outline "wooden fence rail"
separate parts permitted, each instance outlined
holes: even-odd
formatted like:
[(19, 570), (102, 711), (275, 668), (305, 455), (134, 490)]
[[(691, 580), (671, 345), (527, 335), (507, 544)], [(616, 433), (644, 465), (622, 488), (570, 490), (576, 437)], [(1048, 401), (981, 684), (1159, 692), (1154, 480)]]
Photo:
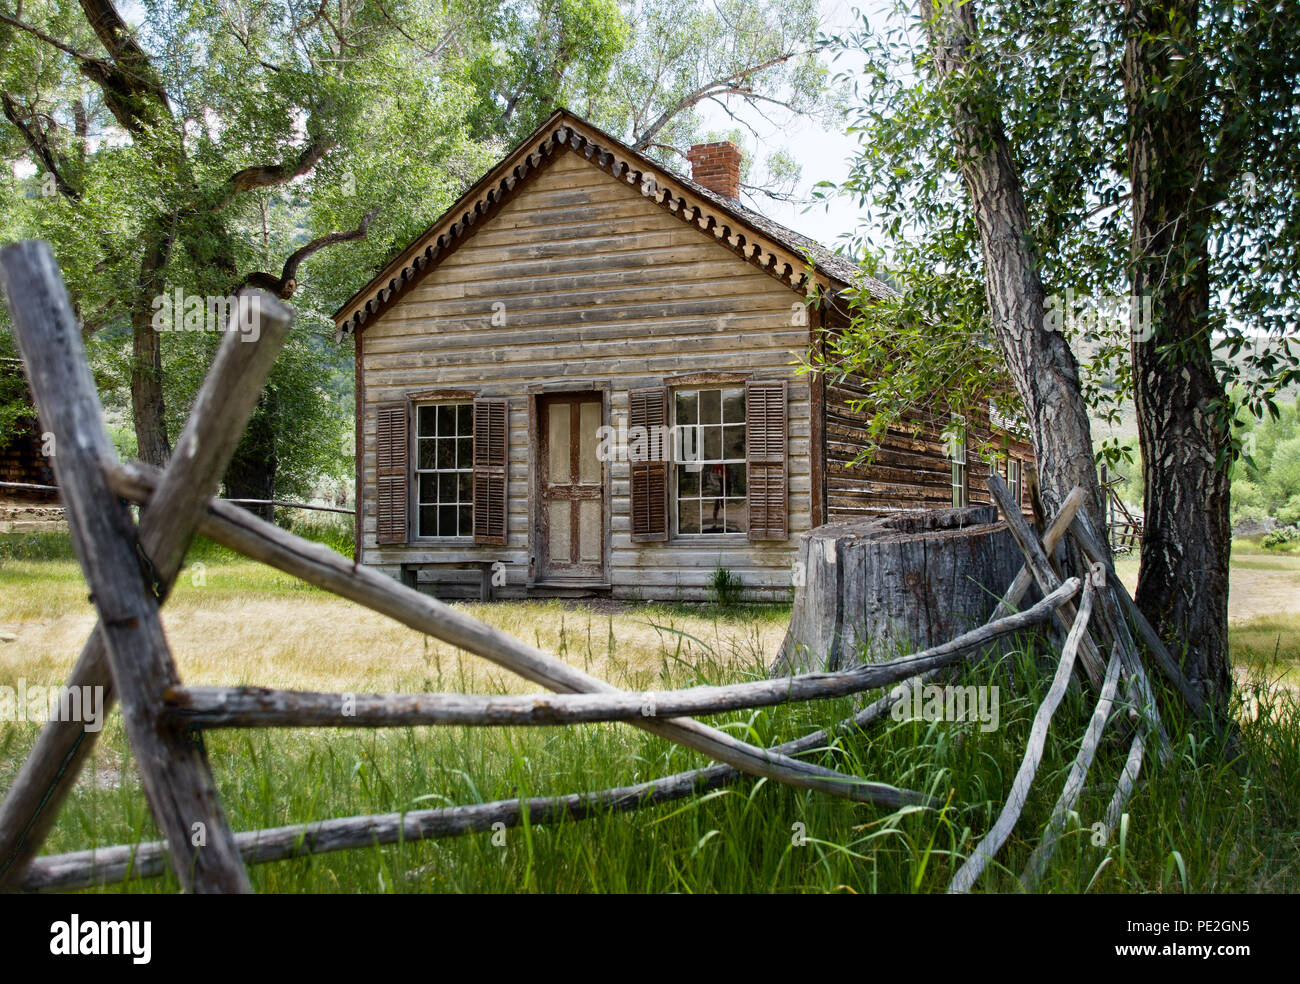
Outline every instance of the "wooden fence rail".
[(274, 499), (258, 499), (234, 498), (223, 500), (241, 506), (257, 505), (337, 513), (355, 516), (355, 510), (340, 507), (319, 505)]
[[(712, 765), (629, 786), (549, 797), (518, 798), (481, 804), (317, 821), (242, 833), (235, 836), (246, 864), (260, 864), (311, 854), (455, 836), (489, 830), (498, 822), (509, 828), (524, 822), (535, 825), (574, 822), (606, 813), (631, 811), (704, 793), (740, 781), (746, 774), (728, 765)], [(162, 874), (167, 864), (164, 842), (149, 842), (46, 856), (33, 860), (20, 887), (27, 891), (69, 890), (121, 881), (131, 877), (152, 877)], [(792, 756), (823, 750), (837, 735), (859, 733), (885, 719), (894, 705), (910, 696), (913, 686), (936, 677), (937, 670), (905, 682), (838, 725), (773, 747), (773, 751)]]
[(704, 715), (844, 696), (889, 686), (921, 674), (953, 665), (969, 653), (978, 652), (1000, 638), (1043, 624), (1079, 590), (1079, 578), (1070, 578), (1050, 595), (1027, 609), (981, 626), (949, 641), (914, 654), (878, 664), (863, 664), (844, 671), (813, 673), (727, 685), (701, 686), (678, 690), (547, 695), (365, 694), (303, 692), (255, 688), (202, 687), (173, 689), (165, 696), (168, 719), (175, 725), (193, 728), (346, 727), (382, 728), (427, 725), (490, 726), (541, 726)]
[[(1074, 490), (1040, 541), (995, 475), (989, 486), (1025, 557), (1024, 566), (987, 623), (940, 645), (888, 662), (730, 685), (628, 693), (435, 599), (270, 524), (214, 493), (291, 322), (291, 310), (262, 294), (260, 340), (227, 333), (166, 469), (120, 463), (113, 454), (68, 299), (52, 255), (42, 243), (22, 243), (0, 250), (0, 277), (43, 426), (56, 438), (55, 472), (78, 556), (100, 618), (71, 674), (70, 685), (104, 687), (106, 706), (117, 695), (150, 808), (166, 841), (35, 857), (96, 738), (75, 721), (49, 721), (0, 805), (0, 889), (51, 890), (161, 874), (169, 863), (184, 889), (199, 892), (248, 892), (245, 865), (319, 852), (461, 834), (498, 825), (556, 823), (678, 799), (750, 775), (889, 808), (941, 805), (931, 794), (845, 774), (795, 756), (817, 751), (841, 733), (870, 726), (918, 686), (959, 661), (976, 659), (1000, 638), (1057, 620), (1068, 634), (1055, 680), (1034, 727), (1024, 764), (1002, 816), (955, 877), (951, 891), (969, 890), (1014, 827), (1033, 780), (1049, 720), (1078, 657), (1102, 697), (1053, 820), (1077, 797), (1121, 678), (1130, 705), (1141, 708), (1131, 749), (1106, 817), (1118, 816), (1134, 787), (1148, 736), (1168, 745), (1126, 616), (1181, 694), (1196, 694), (1115, 578), (1107, 556), (1093, 558), (1088, 578), (1062, 577), (1048, 559), (1061, 539), (1072, 534), (1090, 556), (1101, 549), (1086, 526), (1082, 490)], [(201, 740), (205, 728), (324, 726), (343, 727), (560, 725), (618, 720), (702, 753), (720, 764), (618, 789), (393, 814), (342, 818), (234, 834), (225, 819)], [(162, 634), (159, 614), (195, 532), (505, 668), (553, 695), (327, 694), (248, 688), (184, 687)], [(837, 727), (768, 749), (696, 721), (694, 716), (828, 698), (893, 687), (888, 693)], [(1037, 878), (1055, 843), (1045, 839), (1024, 877)], [(1043, 600), (1017, 610), (1033, 584)], [(124, 502), (142, 506), (137, 529)], [(1077, 614), (1071, 600), (1084, 591)]]
[[(337, 513), (355, 516), (355, 510), (332, 506), (327, 506), (275, 499), (228, 498), (223, 500), (240, 506), (259, 505)], [(59, 492), (58, 486), (12, 482), (0, 482), (0, 489), (11, 489), (23, 491)]]
[[(177, 444), (177, 452), (158, 482), (158, 502), (138, 531), (127, 510), (109, 488), (103, 466), (116, 459), (72, 311), (53, 255), (44, 243), (18, 243), (0, 250), (0, 276), (41, 424), (56, 440), (52, 462), (78, 558), (101, 618), (72, 674), (72, 686), (103, 687), (106, 705), (115, 694), (123, 705), (124, 721), (152, 812), (174, 850), (172, 863), (183, 886), (198, 891), (244, 891), (248, 884), (218, 799), (202, 744), (161, 725), (163, 691), (180, 682), (158, 619), (158, 608), (180, 568), (204, 501), (211, 494), (227, 465), (289, 327), (292, 311), (268, 295), (261, 297), (262, 327), (257, 344), (242, 343), (240, 333), (228, 332)], [(76, 721), (49, 723), (0, 809), (0, 887), (37, 848), (94, 740)], [(197, 838), (207, 842), (202, 851), (191, 845)]]

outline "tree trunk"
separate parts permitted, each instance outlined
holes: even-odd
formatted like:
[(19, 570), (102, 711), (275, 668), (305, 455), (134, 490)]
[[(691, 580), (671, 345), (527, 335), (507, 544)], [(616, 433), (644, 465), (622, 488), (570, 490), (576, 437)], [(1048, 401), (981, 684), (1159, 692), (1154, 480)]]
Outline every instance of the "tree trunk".
[(1128, 0), (1124, 71), (1129, 120), (1129, 159), (1133, 215), (1131, 250), (1133, 298), (1151, 297), (1151, 331), (1132, 336), (1136, 414), (1145, 476), (1145, 518), (1136, 604), (1175, 650), (1185, 647), (1184, 669), (1219, 715), (1225, 715), (1231, 686), (1227, 644), (1228, 561), (1230, 549), (1227, 396), (1212, 367), (1209, 313), (1210, 292), (1207, 229), (1210, 207), (1205, 190), (1205, 150), (1201, 128), (1204, 97), (1203, 66), (1196, 49), (1198, 6), (1197, 0)]
[(949, 113), (957, 154), (981, 239), (990, 316), (1011, 378), (1024, 405), (1037, 461), (1039, 487), (1047, 515), (1055, 514), (1075, 486), (1085, 489), (1085, 508), (1096, 529), (1105, 529), (1102, 497), (1094, 463), (1088, 411), (1082, 393), (1077, 363), (1063, 334), (1044, 327), (1045, 299), (1021, 185), (998, 110), (987, 100), (960, 92), (987, 69), (970, 59), (970, 47), (977, 28), (973, 4), (942, 0), (932, 7), (928, 1), (920, 4), (921, 15), (927, 22), (936, 71), (950, 92)]
[(153, 324), (153, 299), (165, 291), (164, 269), (170, 255), (171, 237), (163, 231), (154, 231), (142, 259), (137, 291), (131, 309), (133, 336), (131, 374), (131, 396), (134, 427), (137, 439), (137, 454), (141, 461), (160, 467), (165, 466), (171, 451), (166, 426), (162, 382), (161, 339)]
[(773, 675), (843, 669), (857, 664), (893, 658), (943, 643), (986, 622), (1021, 567), (1024, 560), (1006, 524), (998, 523), (994, 505), (969, 508), (911, 511), (886, 517), (826, 524), (800, 536), (797, 556), (804, 583), (797, 585), (791, 623), (772, 671)]

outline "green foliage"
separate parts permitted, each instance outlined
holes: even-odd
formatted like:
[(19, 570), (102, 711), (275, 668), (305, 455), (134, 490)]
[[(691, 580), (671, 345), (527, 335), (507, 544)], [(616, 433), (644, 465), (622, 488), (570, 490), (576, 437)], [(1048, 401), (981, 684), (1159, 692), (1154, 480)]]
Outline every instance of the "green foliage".
[[(295, 325), (254, 426), (273, 431), (278, 494), (301, 496), (315, 478), (350, 468), (352, 432), (351, 350), (331, 343), (333, 311), (464, 192), (516, 140), (564, 102), (665, 160), (702, 135), (695, 108), (704, 99), (741, 100), (802, 114), (826, 107), (825, 72), (811, 53), (818, 23), (811, 0), (692, 2), (589, 0), (344, 1), (331, 17), (291, 0), (272, 0), (240, 8), (205, 0), (149, 0), (129, 11), (139, 52), (125, 78), (142, 89), (118, 104), (83, 69), (86, 58), (55, 47), (42, 34), (99, 60), (107, 53), (73, 0), (31, 0), (14, 11), (23, 27), (0, 23), (0, 91), (15, 117), (0, 124), (0, 159), (12, 166), (0, 182), (0, 239), (43, 238), (52, 243), (83, 325), (97, 381), (110, 413), (130, 419), (132, 381), (153, 371), (134, 362), (132, 311), (150, 305), (142, 276), (153, 246), (162, 256), (160, 292), (226, 297), (251, 278), (278, 281), (291, 254), (326, 235), (364, 230), (364, 235), (310, 252), (291, 278)], [(218, 339), (206, 333), (167, 333), (162, 340), (162, 377), (167, 423), (173, 439), (211, 359)], [(0, 393), (0, 434), (25, 409), (7, 389)], [(790, 159), (775, 157), (772, 181), (790, 180)], [(248, 186), (234, 180), (261, 173), (270, 183)], [(0, 357), (12, 353), (8, 331), (0, 331)]]
[(1239, 522), (1238, 516), (1260, 518), (1270, 516), (1285, 524), (1300, 522), (1300, 398), (1293, 402), (1280, 404), (1264, 419), (1257, 419), (1243, 409), (1238, 415), (1237, 439), (1243, 450), (1243, 456), (1236, 466), (1232, 488), (1233, 523)]
[(9, 560), (38, 561), (71, 560), (75, 557), (70, 536), (67, 531), (50, 530), (38, 532), (12, 533), (0, 535), (0, 561)]
[[(1129, 455), (1119, 455), (1117, 459), (1107, 464), (1112, 477), (1121, 479), (1117, 491), (1121, 499), (1132, 506), (1142, 509), (1145, 484), (1145, 479), (1140, 452), (1134, 448)], [(1101, 457), (1100, 447), (1097, 456)]]
[(1231, 506), (1230, 521), (1235, 526), (1244, 522), (1257, 522), (1263, 519), (1267, 514), (1265, 510), (1262, 490), (1247, 479), (1239, 478), (1232, 481), (1230, 489)]
[[(700, 138), (701, 122), (697, 107), (706, 103), (746, 102), (764, 115), (811, 117), (826, 121), (837, 118), (841, 110), (839, 93), (827, 85), (828, 72), (816, 54), (818, 30), (817, 4), (811, 0), (718, 0), (683, 4), (674, 0), (630, 0), (624, 7), (629, 25), (628, 42), (613, 63), (604, 84), (571, 106), (614, 134), (627, 134), (630, 143), (650, 156), (679, 170), (685, 167), (681, 152)], [(742, 133), (726, 134), (745, 150), (745, 182), (755, 192), (782, 196), (798, 172), (787, 152), (779, 146), (756, 146)], [(722, 134), (707, 133), (705, 139), (718, 139)]]
[(311, 541), (323, 544), (348, 558), (352, 558), (355, 544), (355, 526), (352, 519), (339, 514), (315, 513), (301, 510), (277, 509), (276, 522), (290, 532)]
[[(1065, 0), (1025, 4), (991, 0), (978, 4), (979, 30), (971, 45), (969, 73), (942, 83), (937, 78), (921, 18), (929, 8), (899, 1), (884, 16), (864, 16), (861, 30), (827, 42), (846, 57), (865, 60), (865, 76), (856, 87), (849, 131), (860, 138), (860, 150), (842, 187), (864, 210), (860, 230), (847, 244), (870, 273), (907, 289), (898, 301), (852, 305), (853, 330), (828, 353), (829, 371), (859, 370), (872, 382), (866, 408), (877, 431), (925, 406), (956, 416), (993, 403), (1012, 411), (1015, 400), (994, 348), (983, 288), (983, 258), (951, 132), (949, 105), (956, 99), (993, 119), (1005, 132), (1024, 190), (1035, 251), (1049, 303), (1081, 364), (1081, 388), (1095, 418), (1114, 424), (1130, 391), (1130, 315), (1112, 302), (1128, 296), (1130, 228), (1125, 94), (1121, 73), (1124, 33), (1122, 4), (1081, 5)], [(1214, 289), (1210, 322), (1216, 340), (1215, 367), (1226, 383), (1239, 385), (1238, 402), (1258, 416), (1274, 411), (1279, 392), (1300, 377), (1300, 348), (1293, 339), (1298, 310), (1293, 284), (1300, 269), (1300, 197), (1295, 169), (1276, 163), (1300, 155), (1300, 119), (1292, 111), (1300, 8), (1267, 12), (1224, 1), (1201, 6), (1201, 52), (1194, 65), (1209, 96), (1205, 158), (1197, 162), (1214, 188), (1212, 213), (1195, 219), (1208, 224)], [(1112, 440), (1096, 449), (1112, 467), (1134, 449)], [(1228, 419), (1236, 408), (1222, 405), (1210, 410)], [(1164, 352), (1175, 372), (1179, 353)]]
[(1300, 529), (1293, 526), (1278, 528), (1268, 533), (1262, 540), (1262, 545), (1267, 548), (1286, 547), (1300, 542)]
[(729, 569), (719, 564), (715, 568), (710, 583), (710, 592), (715, 603), (724, 610), (735, 608), (740, 602), (743, 591), (743, 585), (740, 577)]
[(1300, 492), (1289, 498), (1285, 504), (1278, 509), (1277, 513), (1277, 517), (1280, 522), (1288, 524), (1300, 524)]

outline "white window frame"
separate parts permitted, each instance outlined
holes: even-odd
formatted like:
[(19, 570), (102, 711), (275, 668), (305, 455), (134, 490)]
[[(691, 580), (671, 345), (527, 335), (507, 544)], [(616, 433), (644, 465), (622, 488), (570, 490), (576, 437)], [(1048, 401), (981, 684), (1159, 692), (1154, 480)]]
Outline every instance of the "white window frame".
[[(461, 399), (452, 400), (419, 401), (413, 405), (412, 422), (412, 492), (414, 531), (412, 539), (439, 543), (454, 542), (473, 542), (473, 401)], [(457, 516), (457, 533), (425, 533), (422, 523), (423, 508), (432, 507), (436, 510), (445, 505), (437, 500), (433, 504), (421, 501), (421, 476), (432, 474), (437, 496), (438, 475), (456, 474), (457, 500), (453, 505)], [(437, 434), (437, 409), (441, 407), (452, 407), (457, 424), (451, 439), (456, 442), (457, 458), (454, 468), (436, 468), (436, 440), (444, 435)], [(420, 466), (421, 441), (435, 440), (435, 468), (424, 468)], [(434, 408), (434, 435), (420, 435), (420, 411), (425, 408)], [(463, 473), (469, 475), (469, 498), (466, 502), (460, 496), (460, 477)], [(459, 425), (461, 407), (469, 407), (468, 432), (462, 434)], [(469, 440), (469, 450), (466, 462), (460, 462), (461, 440)], [(469, 506), (468, 524), (461, 523), (462, 509)]]
[(962, 425), (957, 439), (953, 441), (949, 453), (951, 472), (952, 502), (954, 508), (962, 508), (968, 504), (968, 473), (967, 450), (967, 435), (966, 428)]
[[(703, 515), (704, 503), (721, 497), (723, 504), (722, 521), (725, 527), (727, 502), (736, 499), (744, 500), (746, 511), (748, 507), (748, 482), (746, 449), (747, 431), (747, 400), (744, 384), (724, 384), (711, 384), (674, 386), (669, 389), (670, 409), (673, 435), (671, 488), (672, 536), (687, 539), (718, 539), (723, 538), (746, 539), (748, 535), (747, 529), (718, 532), (682, 532), (680, 526), (680, 507), (682, 501), (698, 501)], [(702, 490), (704, 469), (712, 465), (734, 465), (742, 465), (746, 471), (746, 490), (744, 494), (707, 498), (699, 494), (682, 498), (680, 494), (680, 470), (693, 469), (699, 474)], [(702, 394), (708, 392), (719, 392), (720, 423), (698, 423), (699, 406)], [(717, 427), (721, 433), (721, 457), (716, 459), (703, 459), (704, 427)], [(697, 423), (680, 423), (677, 414), (677, 401), (678, 395), (696, 395), (697, 402)], [(742, 417), (741, 421), (726, 421), (722, 394), (730, 390), (738, 391), (741, 395)], [(725, 428), (739, 426), (743, 429), (740, 458), (725, 457)], [(683, 447), (676, 446), (686, 441), (688, 429), (695, 431), (689, 436), (699, 457), (683, 460)]]
[(1006, 482), (1014, 502), (1019, 506), (1022, 500), (1023, 480), (1023, 465), (1018, 459), (1008, 457), (1006, 464)]

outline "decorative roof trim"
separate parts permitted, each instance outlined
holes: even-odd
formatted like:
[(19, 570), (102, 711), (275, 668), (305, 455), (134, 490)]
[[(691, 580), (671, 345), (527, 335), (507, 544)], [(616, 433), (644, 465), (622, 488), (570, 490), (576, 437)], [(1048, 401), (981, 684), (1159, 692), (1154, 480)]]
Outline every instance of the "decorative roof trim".
[(810, 265), (817, 274), (822, 289), (847, 286), (840, 277), (823, 270), (720, 204), (696, 193), (673, 174), (563, 109), (557, 111), (452, 206), (447, 212), (365, 286), (335, 312), (336, 341), (359, 330), (388, 307), (495, 214), (521, 188), (565, 151), (573, 152), (618, 180), (635, 187), (650, 201), (710, 237), (795, 292), (808, 293)]

